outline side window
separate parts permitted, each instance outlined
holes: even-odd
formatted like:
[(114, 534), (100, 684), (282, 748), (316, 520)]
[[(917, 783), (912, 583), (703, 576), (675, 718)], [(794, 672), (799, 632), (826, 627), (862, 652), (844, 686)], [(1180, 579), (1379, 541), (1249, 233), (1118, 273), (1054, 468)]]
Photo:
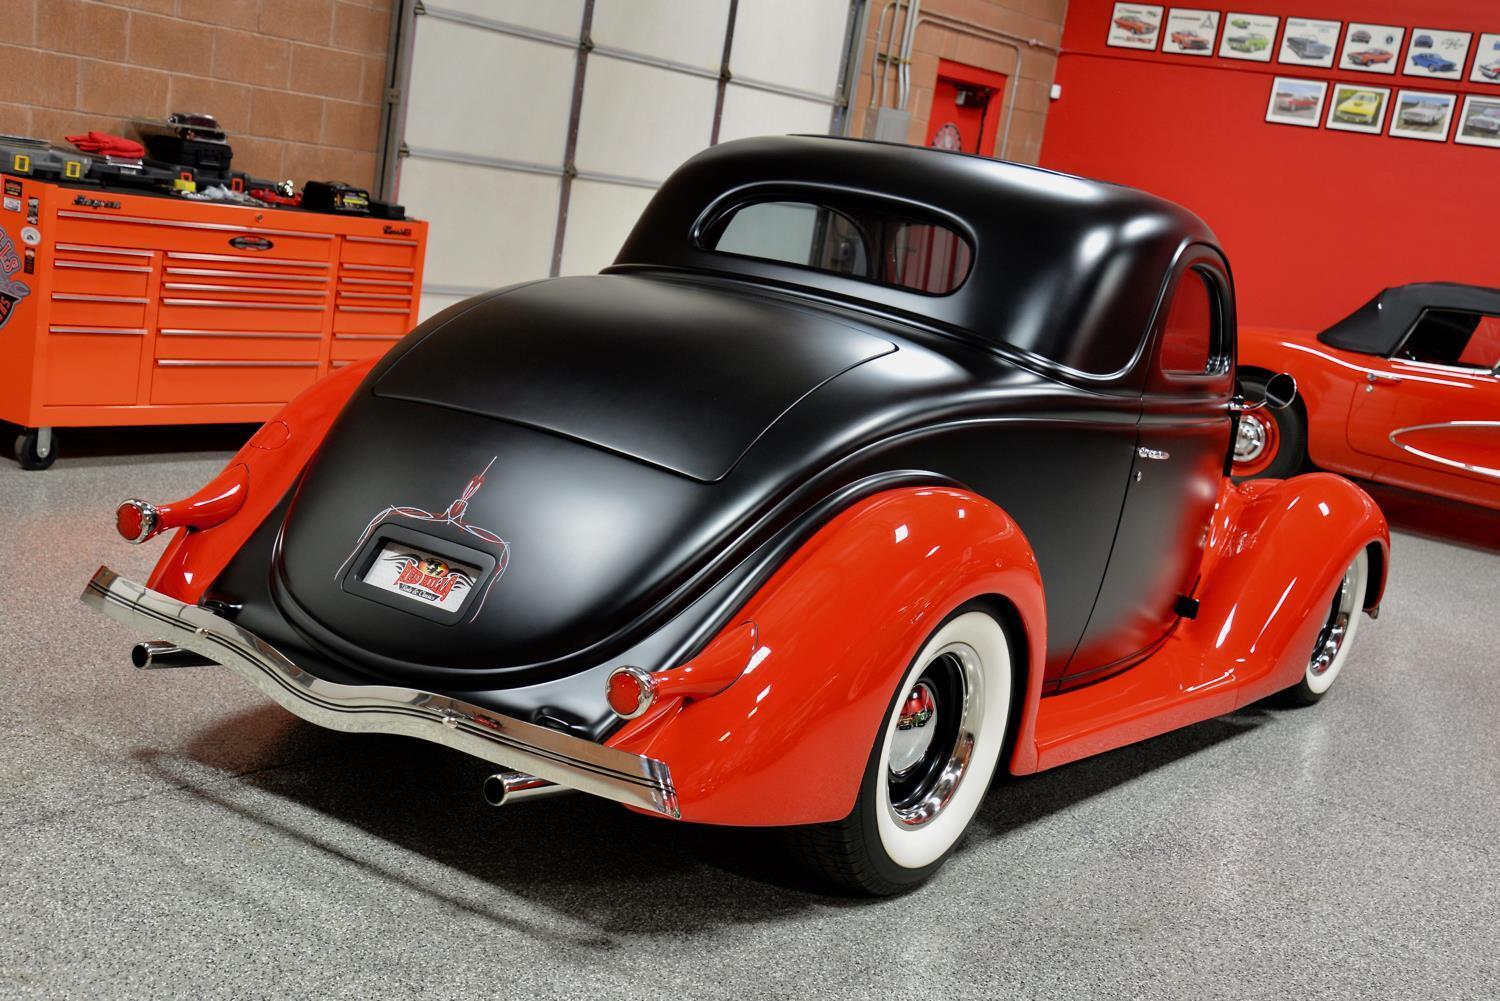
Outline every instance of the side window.
[(1158, 369), (1163, 375), (1179, 377), (1203, 376), (1216, 370), (1220, 342), (1217, 291), (1211, 286), (1209, 277), (1194, 268), (1184, 273), (1179, 281), (1162, 330)]
[(1490, 370), (1500, 364), (1500, 317), (1459, 310), (1429, 309), (1424, 312), (1394, 356), (1406, 360)]

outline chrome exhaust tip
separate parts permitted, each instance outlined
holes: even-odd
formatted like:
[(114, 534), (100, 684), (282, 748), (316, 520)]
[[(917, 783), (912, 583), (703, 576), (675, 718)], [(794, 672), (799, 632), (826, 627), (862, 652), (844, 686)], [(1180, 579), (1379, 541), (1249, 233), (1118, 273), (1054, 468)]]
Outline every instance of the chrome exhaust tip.
[(482, 789), (485, 800), (492, 806), (498, 807), (515, 802), (572, 791), (568, 787), (555, 784), (526, 773), (511, 771), (493, 774), (485, 779)]
[(187, 650), (165, 641), (146, 641), (135, 645), (131, 651), (131, 661), (134, 667), (147, 670), (186, 667), (219, 666), (217, 663), (193, 651)]

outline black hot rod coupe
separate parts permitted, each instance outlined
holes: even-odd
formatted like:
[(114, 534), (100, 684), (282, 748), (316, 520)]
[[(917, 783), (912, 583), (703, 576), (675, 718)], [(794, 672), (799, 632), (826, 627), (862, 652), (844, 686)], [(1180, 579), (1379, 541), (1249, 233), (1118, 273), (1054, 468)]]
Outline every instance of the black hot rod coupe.
[(177, 530), (146, 586), (100, 569), (83, 600), (161, 639), (133, 651), (138, 667), (222, 664), (304, 719), (339, 730), (397, 732), (445, 744), (508, 768), (485, 784), (494, 802), (570, 787), (683, 821), (790, 828), (788, 841), (835, 882), (876, 894), (912, 886), (937, 868), (970, 825), (996, 769), (1029, 774), (1229, 711), (1272, 693), (1313, 703), (1341, 671), (1362, 610), (1375, 613), (1384, 583), (1389, 538), (1379, 510), (1357, 487), (1328, 473), (1236, 484), (1226, 476), (1239, 412), (1261, 405), (1234, 396), (1235, 311), (1230, 272), (1210, 230), (1188, 211), (1133, 190), (973, 156), (851, 140), (789, 136), (731, 142), (696, 155), (665, 182), (605, 273), (525, 283), (467, 300), (426, 321), (380, 360), (334, 372), (263, 427), (203, 491), (178, 503), (123, 503), (116, 528), (133, 542)]

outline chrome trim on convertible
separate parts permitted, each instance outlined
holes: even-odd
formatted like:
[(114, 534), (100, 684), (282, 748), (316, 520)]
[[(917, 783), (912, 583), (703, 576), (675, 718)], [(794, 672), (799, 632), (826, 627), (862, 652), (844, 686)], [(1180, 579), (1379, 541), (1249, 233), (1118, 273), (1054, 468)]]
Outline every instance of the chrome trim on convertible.
[(537, 778), (673, 818), (681, 815), (667, 764), (510, 717), (447, 696), (396, 686), (357, 686), (332, 683), (313, 676), (257, 636), (205, 608), (184, 603), (122, 577), (106, 567), (99, 568), (81, 595), (83, 603), (116, 621), (156, 633), (181, 650), (192, 651), (235, 672), (291, 713), (318, 725), (339, 731), (397, 733), (441, 744), (507, 768), (522, 770)]
[(1421, 449), (1400, 440), (1401, 436), (1418, 431), (1454, 428), (1489, 428), (1500, 431), (1500, 421), (1470, 420), (1455, 421), (1420, 424), (1396, 429), (1389, 433), (1388, 440), (1396, 447), (1418, 457), (1440, 465), (1462, 470), (1493, 479), (1500, 479), (1500, 468), (1492, 468), (1449, 458)]

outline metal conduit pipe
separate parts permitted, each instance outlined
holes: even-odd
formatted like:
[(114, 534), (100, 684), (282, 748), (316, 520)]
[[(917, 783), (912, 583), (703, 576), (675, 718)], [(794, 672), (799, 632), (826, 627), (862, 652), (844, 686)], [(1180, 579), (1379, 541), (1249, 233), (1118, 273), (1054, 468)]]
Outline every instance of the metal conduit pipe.
[[(1015, 54), (1016, 60), (1013, 75), (1016, 84), (1020, 80), (1023, 64), (1022, 45), (1046, 51), (1056, 55), (1060, 54), (1059, 48), (1036, 39), (1012, 35), (1002, 31), (980, 27), (940, 14), (924, 13), (915, 27), (920, 28), (924, 23), (995, 43), (1011, 49)], [(1018, 87), (1013, 84), (1009, 87), (1003, 133), (997, 156), (1003, 160), (1006, 154)]]
[(908, 6), (908, 10), (898, 66), (899, 101), (897, 106), (899, 110), (906, 110), (910, 95), (910, 59), (915, 36), (915, 30), (920, 19), (920, 0), (911, 0)]
[[(899, 59), (899, 45), (897, 41), (896, 18), (900, 16), (900, 11), (903, 4), (908, 8), (908, 18), (911, 0), (893, 0), (895, 11), (892, 19), (890, 36), (886, 42), (887, 49), (882, 53), (877, 52), (876, 61), (880, 63), (880, 75), (878, 89), (880, 105), (884, 107), (887, 89), (887, 72), (892, 62)], [(874, 68), (872, 64), (872, 87), (874, 82)]]
[[(877, 27), (872, 52), (870, 100), (868, 105), (871, 109), (876, 107), (878, 102), (883, 103), (884, 96), (877, 85), (876, 74), (877, 66), (883, 67), (881, 48), (887, 14), (891, 13), (900, 0), (887, 0), (883, 7), (877, 20)], [(895, 21), (893, 16), (891, 20), (892, 32), (894, 36)], [(863, 38), (860, 42), (861, 51), (863, 46)]]

